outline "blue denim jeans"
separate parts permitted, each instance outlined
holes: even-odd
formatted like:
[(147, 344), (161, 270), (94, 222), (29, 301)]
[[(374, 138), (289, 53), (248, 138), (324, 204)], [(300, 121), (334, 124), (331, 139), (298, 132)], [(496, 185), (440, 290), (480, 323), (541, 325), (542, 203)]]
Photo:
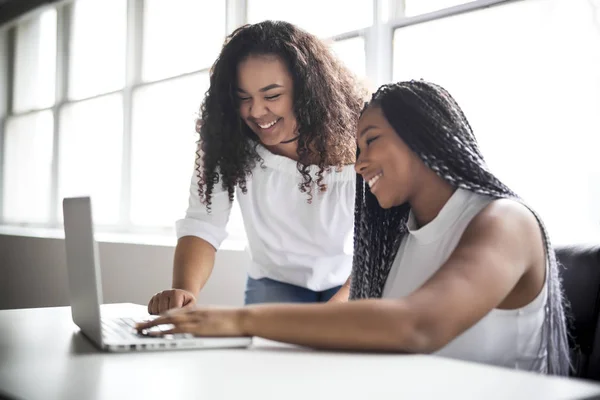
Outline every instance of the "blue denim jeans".
[(255, 279), (248, 277), (245, 293), (245, 304), (270, 303), (310, 303), (327, 302), (342, 286), (338, 286), (321, 292), (317, 292), (301, 287), (273, 280), (267, 278)]

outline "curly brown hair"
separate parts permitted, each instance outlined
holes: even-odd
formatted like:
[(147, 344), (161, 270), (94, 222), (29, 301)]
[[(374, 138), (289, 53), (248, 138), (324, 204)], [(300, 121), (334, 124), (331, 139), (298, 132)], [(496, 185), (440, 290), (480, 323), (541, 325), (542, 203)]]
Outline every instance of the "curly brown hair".
[[(266, 21), (239, 28), (227, 37), (219, 56), (211, 68), (210, 85), (201, 107), (196, 129), (200, 136), (196, 160), (196, 167), (200, 197), (210, 210), (212, 193), (215, 185), (221, 181), (222, 187), (228, 191), (229, 200), (233, 201), (236, 184), (246, 194), (246, 179), (258, 162), (263, 162), (256, 150), (260, 140), (241, 118), (239, 112), (239, 100), (236, 94), (237, 70), (239, 64), (252, 55), (274, 55), (280, 57), (287, 67), (293, 80), (293, 110), (297, 119), (298, 139), (298, 157), (297, 168), (304, 178), (299, 187), (300, 191), (307, 194), (311, 202), (313, 183), (322, 192), (326, 190), (326, 185), (322, 182), (324, 171), (355, 163), (355, 135), (357, 123), (365, 98), (365, 92), (354, 76), (331, 52), (324, 42), (290, 23), (278, 21)], [(315, 183), (309, 172), (310, 164), (319, 166)]]

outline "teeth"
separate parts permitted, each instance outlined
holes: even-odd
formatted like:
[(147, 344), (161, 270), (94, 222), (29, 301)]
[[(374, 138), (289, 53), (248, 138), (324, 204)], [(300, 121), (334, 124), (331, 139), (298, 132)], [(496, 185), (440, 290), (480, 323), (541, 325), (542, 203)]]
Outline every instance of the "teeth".
[(278, 120), (275, 120), (269, 123), (264, 125), (258, 124), (262, 129), (267, 129), (274, 125)]
[(372, 188), (382, 175), (381, 173), (380, 173), (369, 180), (368, 183), (369, 187)]

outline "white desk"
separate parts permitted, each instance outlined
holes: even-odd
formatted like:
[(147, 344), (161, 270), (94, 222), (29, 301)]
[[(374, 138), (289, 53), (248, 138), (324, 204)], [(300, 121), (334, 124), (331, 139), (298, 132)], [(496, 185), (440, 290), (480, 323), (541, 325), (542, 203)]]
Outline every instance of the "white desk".
[[(473, 399), (567, 399), (600, 397), (600, 386), (590, 382), (545, 376), (424, 355), (364, 354), (314, 351), (258, 339), (250, 349), (202, 350), (112, 354), (100, 352), (80, 334), (71, 319), (69, 307), (0, 311), (0, 395), (22, 399), (75, 399), (80, 400), (103, 399), (208, 399), (297, 399), (301, 400), (322, 399)], [(144, 307), (129, 305), (138, 311)]]

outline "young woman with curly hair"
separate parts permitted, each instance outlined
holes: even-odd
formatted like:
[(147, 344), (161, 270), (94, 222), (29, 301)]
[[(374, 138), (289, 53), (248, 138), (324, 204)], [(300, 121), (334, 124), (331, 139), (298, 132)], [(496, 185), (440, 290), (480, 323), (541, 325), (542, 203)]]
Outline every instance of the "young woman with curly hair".
[(264, 305), (233, 309), (195, 308), (175, 311), (139, 326), (139, 330), (166, 323), (174, 324), (173, 332), (186, 332), (201, 336), (255, 336), (318, 348), (426, 353), (512, 368), (562, 375), (569, 373), (569, 356), (564, 307), (558, 267), (547, 232), (539, 216), (513, 192), (492, 174), (485, 162), (466, 117), (451, 95), (438, 85), (422, 81), (409, 81), (384, 86), (377, 91), (360, 119), (356, 133), (359, 152), (356, 162), (357, 182), (353, 266), (350, 302), (306, 305)]
[[(321, 302), (329, 300), (348, 278), (351, 270), (351, 244), (355, 187), (353, 165), (355, 158), (354, 132), (365, 97), (353, 76), (318, 38), (286, 22), (267, 21), (239, 28), (228, 37), (211, 71), (210, 86), (203, 102), (197, 128), (200, 138), (188, 209), (185, 218), (177, 222), (178, 242), (174, 259), (173, 289), (158, 293), (149, 301), (148, 310), (153, 313), (195, 304), (195, 297), (205, 284), (213, 268), (216, 251), (227, 235), (226, 226), (234, 197), (239, 201), (248, 240), (250, 260), (245, 300), (247, 304), (262, 302)], [(348, 286), (341, 292), (348, 296)]]

